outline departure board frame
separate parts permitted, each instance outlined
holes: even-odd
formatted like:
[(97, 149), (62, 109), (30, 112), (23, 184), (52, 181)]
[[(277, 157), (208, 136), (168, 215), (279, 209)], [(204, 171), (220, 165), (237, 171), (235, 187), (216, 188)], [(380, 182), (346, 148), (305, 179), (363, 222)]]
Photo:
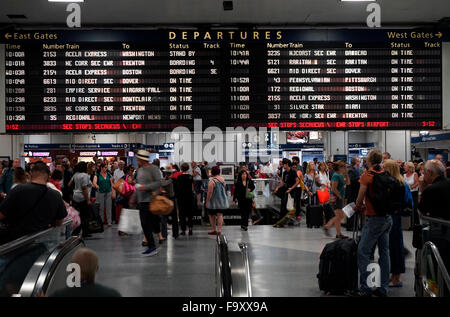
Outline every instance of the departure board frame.
[(448, 35), (438, 30), (394, 30), (378, 29), (332, 30), (272, 29), (196, 29), (11, 31), (3, 33), (4, 52), (5, 104), (6, 133), (59, 132), (63, 133), (169, 131), (179, 126), (194, 127), (194, 119), (203, 119), (203, 127), (275, 127), (281, 130), (404, 130), (441, 129), (443, 124), (442, 43)]

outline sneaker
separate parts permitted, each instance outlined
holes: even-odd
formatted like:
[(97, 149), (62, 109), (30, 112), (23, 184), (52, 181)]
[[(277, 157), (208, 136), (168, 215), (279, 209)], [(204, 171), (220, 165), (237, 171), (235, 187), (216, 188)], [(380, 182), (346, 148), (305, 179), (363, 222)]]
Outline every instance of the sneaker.
[(324, 234), (328, 237), (330, 237), (331, 236), (329, 232), (329, 229), (324, 226), (323, 228)]
[(148, 246), (148, 242), (142, 241), (141, 245), (144, 247)]
[(244, 231), (248, 231), (248, 227), (241, 226), (241, 230)]
[(144, 252), (141, 254), (144, 256), (149, 256), (147, 257), (153, 256), (159, 253), (159, 249), (155, 248), (150, 248), (148, 249)]
[(263, 219), (263, 217), (259, 217), (259, 218), (253, 221), (252, 220), (252, 225), (256, 225), (257, 224)]

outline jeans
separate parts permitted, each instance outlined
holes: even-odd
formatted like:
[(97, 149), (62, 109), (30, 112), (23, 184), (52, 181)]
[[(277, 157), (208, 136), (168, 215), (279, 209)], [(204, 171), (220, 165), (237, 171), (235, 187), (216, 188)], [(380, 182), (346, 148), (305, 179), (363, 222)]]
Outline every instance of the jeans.
[[(103, 193), (97, 192), (96, 197), (96, 201), (99, 202), (100, 206), (100, 215), (103, 219), (105, 224), (106, 223), (111, 223), (112, 221), (112, 196), (111, 192), (105, 193)], [(106, 211), (105, 213), (105, 209), (106, 207)]]
[(358, 247), (357, 258), (360, 275), (360, 289), (362, 292), (371, 293), (372, 289), (367, 284), (367, 279), (369, 275), (367, 268), (370, 262), (370, 258), (374, 245), (378, 244), (380, 258), (379, 259), (379, 264), (381, 272), (381, 290), (387, 295), (389, 288), (390, 260), (389, 253), (389, 235), (392, 225), (392, 216), (378, 217), (373, 216), (368, 218), (362, 230), (361, 237)]
[(405, 260), (404, 247), (402, 225), (401, 219), (402, 215), (398, 214), (391, 215), (393, 222), (392, 228), (389, 235), (389, 248), (390, 252), (391, 274), (400, 274), (405, 273)]
[(155, 242), (153, 235), (153, 232), (158, 233), (160, 232), (159, 216), (154, 215), (149, 212), (149, 202), (144, 202), (138, 204), (139, 211), (141, 223), (142, 228), (148, 244), (148, 248), (151, 249), (156, 247)]
[(415, 224), (419, 224), (420, 222), (420, 220), (417, 207), (418, 205), (418, 191), (415, 191), (411, 192), (413, 200), (414, 208), (413, 206), (413, 211), (411, 217), (411, 228), (413, 228)]

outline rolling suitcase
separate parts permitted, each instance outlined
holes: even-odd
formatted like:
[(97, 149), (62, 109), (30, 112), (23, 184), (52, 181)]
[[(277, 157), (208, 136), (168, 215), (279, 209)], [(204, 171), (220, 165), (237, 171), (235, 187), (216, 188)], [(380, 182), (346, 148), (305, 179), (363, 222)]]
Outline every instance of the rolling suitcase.
[(314, 196), (310, 197), (308, 206), (306, 208), (306, 223), (308, 228), (316, 227), (317, 228), (321, 227), (323, 224), (323, 206), (318, 204), (316, 195), (312, 195)]
[(103, 221), (100, 215), (100, 205), (97, 203), (92, 203), (89, 207), (89, 215), (88, 219), (89, 233), (100, 233), (104, 232)]
[[(319, 271), (317, 275), (320, 290), (324, 291), (328, 295), (340, 295), (349, 294), (358, 289), (358, 276), (357, 255), (358, 243), (357, 230), (354, 230), (352, 239), (340, 239), (326, 245), (320, 256)], [(355, 229), (359, 226), (358, 221), (359, 216), (355, 212), (354, 225)]]

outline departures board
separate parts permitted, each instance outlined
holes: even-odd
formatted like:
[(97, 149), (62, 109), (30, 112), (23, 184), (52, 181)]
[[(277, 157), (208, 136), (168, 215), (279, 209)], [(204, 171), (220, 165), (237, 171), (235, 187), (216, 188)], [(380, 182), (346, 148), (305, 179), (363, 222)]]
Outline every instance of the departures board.
[(282, 130), (302, 129), (315, 130), (396, 129), (440, 129), (442, 125), (442, 63), (441, 32), (401, 30), (239, 30), (224, 30), (70, 31), (18, 31), (3, 34), (4, 49), (6, 133), (49, 132), (130, 131), (169, 131), (179, 126), (193, 128), (195, 119), (202, 119), (202, 127), (276, 127)]

